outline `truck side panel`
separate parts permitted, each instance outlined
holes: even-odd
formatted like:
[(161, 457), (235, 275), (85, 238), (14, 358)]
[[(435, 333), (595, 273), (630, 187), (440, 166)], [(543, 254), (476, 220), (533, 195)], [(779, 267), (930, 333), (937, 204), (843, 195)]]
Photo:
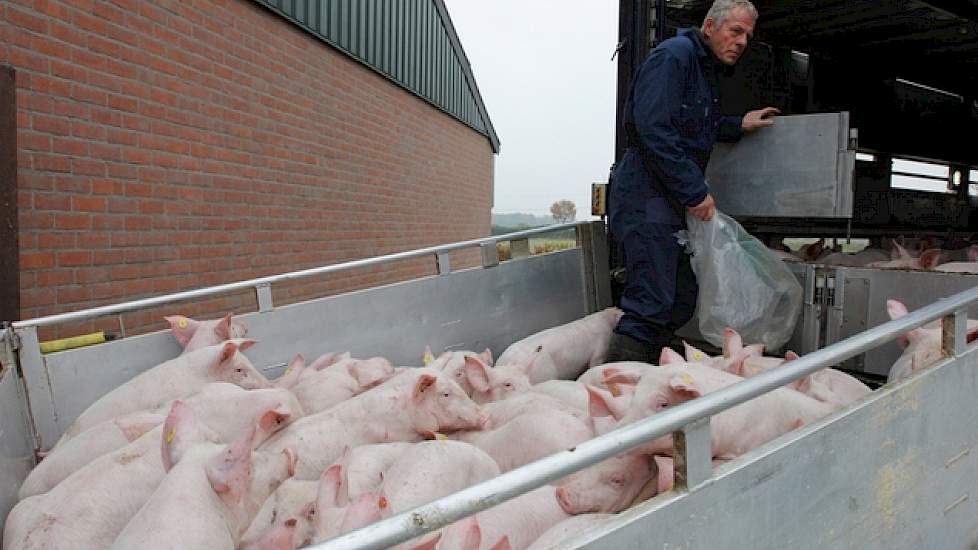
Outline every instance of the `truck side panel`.
[[(247, 314), (240, 317), (248, 326), (248, 336), (260, 342), (246, 352), (253, 363), (271, 377), (278, 376), (290, 359), (301, 352), (309, 361), (327, 351), (350, 351), (356, 356), (384, 356), (398, 365), (420, 365), (426, 344), (436, 353), (450, 349), (469, 349), (480, 351), (488, 346), (497, 357), (509, 343), (543, 329), (574, 320), (590, 312), (582, 251), (578, 248), (506, 262), (494, 267), (472, 269), (288, 305), (265, 312)], [(101, 396), (133, 376), (180, 353), (168, 330), (93, 346), (44, 355), (22, 351), (21, 358), (30, 389), (32, 410), (43, 448), (49, 448), (82, 411)], [(27, 343), (32, 330), (26, 328), (23, 340)]]
[(904, 549), (937, 548), (950, 550), (975, 548), (978, 543), (978, 425), (975, 421), (975, 396), (978, 389), (978, 354), (973, 346), (964, 356), (946, 362), (892, 388), (882, 388), (852, 408), (791, 433), (717, 469), (713, 479), (687, 493), (669, 492), (623, 513), (566, 544), (563, 548), (616, 549), (626, 548), (739, 550), (744, 549), (821, 549), (825, 548)]
[(26, 398), (21, 379), (17, 375), (16, 368), (6, 368), (0, 376), (0, 529), (2, 529), (7, 514), (17, 501), (17, 492), (33, 465), (33, 442), (28, 422)]

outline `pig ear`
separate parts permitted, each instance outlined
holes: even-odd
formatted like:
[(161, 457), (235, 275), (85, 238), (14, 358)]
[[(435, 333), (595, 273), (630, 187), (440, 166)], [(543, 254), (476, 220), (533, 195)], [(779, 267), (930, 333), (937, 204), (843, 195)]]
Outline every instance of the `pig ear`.
[(493, 358), (491, 350), (487, 348), (479, 355), (482, 361), (488, 366), (493, 366)]
[(294, 518), (289, 518), (284, 521), (279, 520), (259, 538), (250, 542), (242, 543), (239, 547), (240, 550), (293, 550), (295, 547), (293, 543), (294, 532), (298, 521)]
[(458, 533), (462, 536), (461, 544), (451, 545), (452, 547), (456, 547), (460, 550), (479, 550), (482, 536), (480, 527), (476, 516), (470, 516), (458, 523)]
[(673, 458), (656, 455), (653, 457), (657, 470), (657, 494), (672, 490), (674, 485), (674, 467)]
[(261, 430), (267, 433), (273, 433), (286, 426), (291, 418), (291, 414), (285, 410), (280, 405), (275, 408), (268, 410), (261, 415), (258, 423)]
[(181, 400), (175, 400), (172, 405), (168, 414), (163, 423), (162, 454), (162, 460), (164, 468), (167, 472), (180, 460), (187, 449), (206, 439), (201, 427), (191, 407)]
[(811, 392), (813, 380), (812, 375), (807, 375), (796, 381), (793, 386), (796, 390), (802, 393), (808, 394)]
[(477, 356), (467, 355), (465, 358), (465, 370), (467, 379), (475, 391), (482, 393), (487, 393), (490, 389), (490, 382), (489, 367)]
[(510, 543), (507, 535), (505, 535), (488, 550), (512, 550), (512, 547)]
[(683, 341), (686, 362), (700, 362), (710, 358), (706, 353), (689, 344), (685, 341)]
[(246, 492), (251, 483), (252, 461), (252, 452), (256, 431), (252, 426), (241, 436), (231, 443), (208, 463), (205, 469), (208, 480), (216, 493), (235, 503), (239, 502)]
[(412, 394), (413, 401), (422, 401), (430, 392), (437, 381), (437, 376), (426, 373), (419, 377), (415, 385)]
[(442, 532), (437, 532), (428, 536), (428, 538), (410, 547), (409, 550), (436, 550), (439, 542), (442, 536)]
[(741, 336), (735, 330), (730, 327), (724, 328), (723, 343), (723, 356), (728, 359), (740, 352), (743, 348), (743, 344)]
[(747, 350), (743, 349), (731, 359), (726, 370), (732, 374), (746, 378), (750, 376), (750, 373), (747, 367), (746, 362), (751, 355)]
[(382, 516), (382, 509), (388, 506), (386, 497), (381, 494), (373, 492), (369, 492), (361, 495), (347, 508), (339, 529), (340, 533), (348, 532), (365, 526), (380, 520)]
[(893, 241), (893, 248), (891, 252), (891, 259), (904, 259), (912, 257), (901, 244), (897, 241)]
[(184, 316), (178, 315), (173, 316), (167, 316), (163, 318), (169, 323), (172, 334), (181, 346), (186, 347), (199, 325), (199, 322)]
[(744, 347), (744, 348), (750, 355), (759, 357), (762, 356), (765, 348), (764, 344), (760, 343), (754, 343), (756, 344), (751, 344)]
[(790, 350), (788, 350), (785, 355), (785, 362), (788, 362), (799, 359), (800, 357), (798, 354)]
[(672, 390), (686, 400), (693, 399), (701, 396), (702, 394), (698, 386), (692, 376), (685, 371), (670, 378), (669, 385)]
[(620, 407), (613, 395), (606, 391), (588, 384), (586, 387), (589, 399), (589, 412), (591, 417), (598, 417), (613, 416), (615, 420), (619, 420), (624, 416), (624, 412)]
[(685, 359), (671, 348), (667, 346), (662, 348), (659, 360), (659, 365), (662, 366), (670, 364), (685, 363)]
[(894, 320), (903, 317), (909, 313), (907, 307), (901, 302), (897, 300), (893, 299), (888, 299), (886, 303), (887, 303), (887, 310), (891, 320)]
[(935, 268), (940, 264), (942, 253), (941, 249), (929, 249), (922, 253), (919, 259), (922, 268), (928, 270)]
[(214, 330), (215, 334), (222, 340), (227, 340), (231, 338), (231, 313), (228, 313), (215, 325)]
[(341, 502), (341, 493), (343, 473), (344, 469), (340, 464), (333, 464), (325, 470), (320, 478), (316, 501), (316, 508), (322, 518), (323, 516), (323, 511), (330, 508), (336, 508), (341, 506), (346, 503)]
[(280, 377), (274, 382), (273, 387), (284, 389), (291, 389), (298, 381), (305, 369), (305, 363), (304, 358), (301, 354), (297, 354), (295, 358), (291, 361), (282, 376)]

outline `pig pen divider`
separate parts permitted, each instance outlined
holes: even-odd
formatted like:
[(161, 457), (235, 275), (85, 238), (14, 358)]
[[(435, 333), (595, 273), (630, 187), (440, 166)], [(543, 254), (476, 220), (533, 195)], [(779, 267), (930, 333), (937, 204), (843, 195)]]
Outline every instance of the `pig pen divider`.
[[(978, 299), (978, 287), (973, 287), (912, 312), (905, 316), (878, 326), (739, 383), (708, 394), (661, 413), (580, 444), (573, 449), (549, 456), (453, 494), (327, 541), (306, 548), (318, 550), (337, 550), (341, 549), (378, 550), (412, 539), (515, 497), (662, 436), (674, 434), (677, 489), (694, 490), (712, 477), (710, 445), (709, 417), (745, 402), (823, 368), (828, 367), (895, 339), (900, 335), (940, 318), (944, 329), (943, 352), (945, 360), (973, 351), (974, 346), (967, 346), (966, 307)], [(912, 378), (898, 384), (914, 383)]]

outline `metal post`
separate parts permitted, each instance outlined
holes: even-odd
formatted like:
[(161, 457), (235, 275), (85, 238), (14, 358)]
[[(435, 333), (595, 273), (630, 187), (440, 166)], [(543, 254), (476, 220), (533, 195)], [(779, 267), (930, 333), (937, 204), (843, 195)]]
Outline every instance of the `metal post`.
[(499, 262), (499, 256), (496, 241), (491, 241), (480, 245), (482, 257), (482, 264), (484, 268), (489, 268), (498, 266)]
[(272, 293), (270, 283), (260, 283), (255, 286), (256, 295), (258, 304), (259, 312), (263, 313), (272, 311), (274, 308)]
[(967, 344), (967, 311), (962, 308), (942, 318), (942, 354), (949, 357), (961, 355), (964, 351)]
[(710, 417), (705, 417), (692, 422), (673, 434), (674, 442), (674, 465), (675, 487), (681, 489), (691, 490), (707, 481), (712, 475), (712, 441), (710, 427)]
[(451, 273), (450, 256), (449, 252), (444, 251), (436, 253), (437, 265), (437, 271), (439, 275), (446, 275)]
[(518, 239), (510, 241), (510, 258), (513, 259), (529, 257), (531, 254), (529, 242), (529, 239)]

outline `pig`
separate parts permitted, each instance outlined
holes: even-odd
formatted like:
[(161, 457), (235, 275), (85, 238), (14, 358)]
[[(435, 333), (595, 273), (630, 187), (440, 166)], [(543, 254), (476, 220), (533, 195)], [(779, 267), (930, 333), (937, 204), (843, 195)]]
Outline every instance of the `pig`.
[(247, 333), (247, 328), (242, 322), (233, 320), (230, 313), (220, 319), (199, 321), (180, 315), (168, 316), (163, 318), (169, 323), (172, 335), (184, 348), (183, 353), (188, 353), (206, 347), (219, 344), (227, 340), (244, 338)]
[(614, 516), (610, 514), (600, 513), (587, 513), (570, 517), (556, 524), (541, 535), (527, 550), (550, 550), (563, 547), (565, 543), (582, 533), (601, 526)]
[[(193, 404), (175, 400), (163, 425), (154, 428), (128, 445), (100, 457), (68, 476), (50, 491), (24, 499), (12, 510), (5, 525), (3, 547), (8, 549), (75, 548), (107, 548), (130, 519), (152, 494), (166, 473), (165, 466), (173, 460), (170, 455), (199, 442), (219, 442), (241, 432), (242, 427), (257, 425), (256, 441), (285, 426), (302, 412), (290, 409), (290, 403), (282, 404), (283, 390), (257, 390), (249, 392), (237, 388), (231, 397), (216, 395), (205, 402)], [(257, 393), (244, 400), (240, 400), (240, 393)]]
[(300, 464), (297, 474), (298, 479), (316, 479), (341, 453), (344, 447), (396, 441), (418, 441), (431, 434), (447, 431), (466, 429), (479, 429), (487, 422), (487, 418), (478, 406), (464, 393), (460, 387), (443, 374), (426, 368), (418, 368), (411, 372), (406, 372), (371, 390), (350, 399), (326, 411), (302, 418), (264, 443), (263, 448), (280, 451), (292, 447), (305, 458)]
[(424, 359), (425, 366), (445, 373), (464, 390), (466, 394), (472, 396), (473, 389), (469, 383), (466, 373), (466, 359), (470, 357), (475, 358), (489, 366), (493, 365), (492, 351), (487, 348), (480, 354), (469, 351), (445, 351), (436, 358), (432, 357), (430, 349), (426, 347)]
[(575, 321), (539, 332), (510, 345), (500, 356), (495, 365), (514, 365), (522, 369), (533, 384), (547, 380), (556, 379), (574, 380), (588, 368), (604, 363), (613, 330), (623, 313), (619, 308), (607, 308), (603, 310)]
[(307, 414), (315, 414), (329, 409), (336, 405), (377, 385), (394, 375), (394, 368), (387, 360), (380, 358), (366, 360), (348, 359), (323, 367), (319, 370), (305, 367), (303, 358), (300, 354), (292, 361), (280, 380), (274, 384), (278, 387), (287, 387), (295, 394)]
[(657, 480), (659, 476), (658, 465), (652, 455), (641, 453), (623, 453), (577, 472), (556, 483), (555, 495), (559, 504), (564, 511), (572, 515), (597, 512), (615, 513), (626, 509), (650, 480)]
[(853, 267), (863, 267), (873, 263), (881, 262), (885, 262), (891, 259), (889, 254), (881, 249), (870, 248), (854, 253), (835, 252), (823, 257), (818, 260), (818, 262), (827, 265)]
[[(784, 386), (796, 390), (817, 400), (828, 404), (837, 409), (843, 408), (869, 394), (872, 390), (867, 386), (854, 377), (835, 369), (825, 368)], [(769, 357), (749, 357), (744, 360), (740, 369), (733, 369), (731, 373), (748, 378), (771, 369), (798, 358), (794, 352), (788, 351), (784, 359)]]
[(799, 249), (795, 255), (802, 260), (808, 262), (815, 261), (831, 253), (831, 249), (827, 249), (825, 246), (826, 243), (824, 238), (820, 238), (815, 242), (803, 245)]
[(494, 459), (502, 471), (508, 471), (542, 458), (573, 447), (582, 442), (592, 439), (595, 435), (593, 424), (558, 410), (545, 410), (521, 414), (504, 424), (489, 430), (461, 432), (450, 436), (456, 439), (470, 443), (481, 449)]
[(608, 390), (618, 396), (624, 388), (617, 386), (622, 383), (634, 386), (645, 372), (655, 366), (646, 363), (636, 362), (617, 362), (593, 367), (579, 377), (577, 381), (587, 386), (593, 386)]
[(951, 262), (939, 265), (933, 268), (934, 271), (950, 273), (965, 273), (978, 274), (978, 261), (972, 261), (970, 262)]
[(314, 529), (307, 506), (316, 500), (319, 482), (311, 480), (298, 480), (290, 478), (282, 482), (265, 501), (241, 538), (240, 548), (286, 548), (290, 549), (311, 544), (313, 537)]
[(239, 350), (244, 350), (254, 344), (253, 340), (234, 339), (221, 344), (199, 349), (163, 363), (141, 373), (103, 396), (85, 410), (66, 431), (59, 442), (63, 443), (87, 429), (101, 422), (142, 410), (157, 408), (172, 400), (186, 396), (198, 391), (208, 382), (230, 382), (247, 389), (267, 388), (271, 385)]
[(532, 391), (528, 392), (516, 393), (503, 400), (484, 404), (482, 409), (489, 419), (482, 429), (487, 430), (501, 426), (520, 415), (530, 412), (539, 412), (556, 411), (573, 416), (586, 424), (590, 420), (589, 412), (569, 405), (547, 394)]
[(488, 454), (471, 444), (449, 440), (431, 440), (413, 444), (393, 463), (384, 476), (382, 492), (389, 502), (391, 513), (400, 513), (499, 475), (501, 467)]
[(866, 267), (890, 269), (899, 269), (930, 270), (937, 266), (941, 263), (943, 252), (939, 249), (929, 249), (922, 252), (918, 258), (914, 256), (900, 245), (894, 242), (894, 246), (893, 259), (886, 261), (879, 261), (866, 264)]
[[(713, 458), (726, 459), (734, 458), (791, 430), (818, 419), (832, 412), (832, 407), (791, 389), (779, 388), (713, 416), (711, 424)], [(741, 381), (741, 377), (697, 363), (680, 363), (666, 365), (645, 374), (637, 386), (628, 410), (620, 421), (622, 427), (673, 406)], [(672, 456), (672, 436), (666, 436), (639, 447), (639, 452)]]
[(24, 481), (18, 493), (19, 499), (47, 492), (69, 475), (100, 456), (133, 442), (145, 433), (163, 422), (165, 415), (154, 412), (137, 412), (112, 420), (108, 420), (94, 426), (47, 454), (44, 459), (33, 468)]
[[(912, 330), (897, 341), (905, 348), (902, 354), (891, 368), (888, 377), (888, 383), (902, 380), (940, 360), (943, 356), (942, 345), (942, 329), (940, 323), (936, 322), (930, 325)], [(892, 321), (905, 316), (908, 312), (907, 306), (897, 300), (889, 299), (887, 303), (887, 311)], [(966, 339), (969, 343), (978, 338), (978, 322), (969, 319)]]
[[(447, 527), (443, 530), (435, 547), (440, 550), (468, 549), (497, 550), (507, 547), (516, 550), (526, 549), (547, 530), (570, 517), (560, 506), (555, 496), (555, 487), (546, 485), (478, 513), (471, 519), (462, 520)], [(477, 533), (479, 545), (473, 545), (473, 537)]]
[(252, 451), (256, 430), (253, 426), (227, 446), (202, 443), (185, 450), (177, 460), (152, 496), (128, 523), (110, 547), (114, 550), (124, 550), (140, 548), (163, 549), (208, 548), (233, 550), (260, 505), (277, 486), (294, 473), (295, 455), (289, 452), (265, 454)]
[(531, 392), (550, 396), (577, 410), (588, 411), (589, 407), (588, 393), (584, 384), (569, 380), (549, 380), (531, 385), (527, 376), (520, 370), (509, 366), (489, 367), (477, 357), (466, 357), (466, 378), (472, 390), (473, 400), (480, 404), (502, 400), (519, 393)]
[[(73, 472), (100, 456), (124, 446), (139, 436), (162, 422), (172, 402), (163, 407), (152, 411), (135, 413), (99, 424), (51, 452), (29, 475), (21, 489), (22, 498), (47, 491)], [(286, 390), (278, 389), (245, 390), (233, 384), (225, 383), (212, 383), (204, 386), (201, 391), (184, 399), (210, 427), (224, 439), (242, 430), (242, 420), (247, 418), (247, 412), (257, 407), (264, 407), (271, 411), (263, 421), (260, 440), (268, 436), (267, 428), (273, 431), (303, 415), (303, 410), (294, 396)], [(240, 416), (233, 416), (238, 411), (246, 413)]]

